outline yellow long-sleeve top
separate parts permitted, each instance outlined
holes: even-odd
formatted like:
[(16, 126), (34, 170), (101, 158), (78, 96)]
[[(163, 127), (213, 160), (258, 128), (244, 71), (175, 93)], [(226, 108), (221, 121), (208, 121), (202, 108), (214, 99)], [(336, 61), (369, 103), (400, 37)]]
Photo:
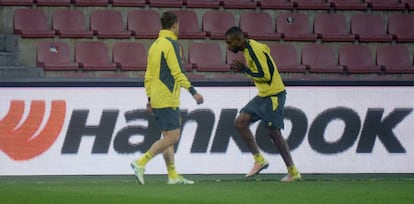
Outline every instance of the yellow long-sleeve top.
[(249, 77), (253, 79), (255, 85), (258, 90), (258, 96), (263, 97), (275, 95), (285, 90), (285, 87), (278, 70), (276, 65), (270, 54), (270, 48), (266, 45), (258, 42), (254, 40), (248, 39), (246, 48), (242, 51), (246, 60), (247, 66), (241, 71)]
[(157, 39), (151, 46), (148, 54), (147, 67), (145, 75), (144, 84), (147, 96), (150, 100), (152, 108), (177, 108), (180, 104), (180, 91), (181, 87), (189, 90), (191, 94), (197, 93), (184, 73), (184, 71), (181, 59), (181, 51), (177, 41), (177, 37), (172, 31), (166, 30), (161, 30)]

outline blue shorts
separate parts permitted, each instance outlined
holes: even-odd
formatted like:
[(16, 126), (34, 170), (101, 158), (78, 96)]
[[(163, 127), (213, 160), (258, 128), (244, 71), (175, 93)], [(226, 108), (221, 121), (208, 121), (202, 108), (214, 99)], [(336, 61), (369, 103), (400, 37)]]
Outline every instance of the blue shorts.
[(261, 119), (265, 124), (265, 126), (274, 129), (284, 129), (284, 107), (286, 99), (286, 91), (282, 91), (276, 95), (265, 97), (261, 97), (257, 96), (250, 100), (248, 104), (242, 108), (240, 112), (245, 113), (251, 116), (251, 122), (255, 122)]
[(181, 116), (179, 108), (162, 108), (160, 109), (153, 109), (153, 113), (156, 120), (162, 132), (163, 131), (167, 131), (179, 129), (181, 128)]

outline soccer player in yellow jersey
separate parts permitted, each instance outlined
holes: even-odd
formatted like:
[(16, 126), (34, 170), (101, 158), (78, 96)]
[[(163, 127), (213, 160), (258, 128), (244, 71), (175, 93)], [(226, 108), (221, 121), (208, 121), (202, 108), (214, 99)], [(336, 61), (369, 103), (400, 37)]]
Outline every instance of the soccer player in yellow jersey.
[(193, 184), (194, 182), (185, 178), (176, 172), (174, 162), (174, 144), (179, 140), (181, 128), (181, 120), (179, 107), (180, 103), (180, 92), (181, 88), (187, 89), (193, 97), (197, 104), (203, 103), (203, 97), (195, 89), (184, 73), (181, 59), (181, 52), (177, 40), (179, 24), (177, 16), (171, 12), (164, 12), (161, 17), (161, 21), (162, 29), (160, 30), (158, 39), (153, 43), (149, 50), (147, 65), (144, 82), (147, 98), (148, 96), (147, 111), (153, 114), (160, 127), (163, 136), (160, 140), (156, 141), (144, 155), (130, 164), (133, 169), (138, 182), (144, 185), (144, 173), (146, 164), (156, 155), (162, 153), (167, 167), (168, 175), (168, 184)]
[(288, 173), (281, 181), (292, 181), (301, 180), (301, 175), (296, 168), (290, 154), (289, 146), (283, 137), (280, 130), (284, 127), (283, 115), (286, 96), (286, 90), (275, 63), (270, 54), (270, 49), (266, 45), (245, 37), (242, 30), (238, 27), (231, 27), (225, 34), (225, 39), (229, 50), (235, 53), (242, 51), (246, 61), (246, 65), (241, 61), (236, 59), (232, 62), (231, 69), (234, 71), (244, 73), (253, 80), (255, 85), (258, 90), (258, 95), (252, 99), (247, 105), (243, 107), (235, 121), (235, 126), (247, 145), (249, 149), (252, 153), (255, 161), (253, 168), (245, 177), (251, 177), (257, 174), (262, 170), (268, 167), (269, 163), (260, 152), (253, 134), (249, 128), (250, 124), (258, 120), (263, 120), (269, 131), (269, 137), (279, 151), (287, 167)]

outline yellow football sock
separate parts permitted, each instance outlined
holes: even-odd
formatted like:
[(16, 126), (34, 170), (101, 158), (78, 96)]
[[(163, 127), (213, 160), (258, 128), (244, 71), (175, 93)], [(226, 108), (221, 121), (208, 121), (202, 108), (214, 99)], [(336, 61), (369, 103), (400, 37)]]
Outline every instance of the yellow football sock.
[(265, 161), (265, 160), (262, 154), (260, 153), (255, 154), (253, 155), (254, 157), (255, 162), (261, 164)]
[(139, 164), (137, 165), (144, 166), (153, 158), (153, 156), (150, 152), (146, 152), (138, 161), (137, 163)]
[(178, 174), (175, 168), (175, 167), (174, 163), (170, 163), (172, 164), (167, 164), (168, 177), (172, 179), (174, 179), (178, 177)]
[(295, 176), (299, 173), (298, 172), (295, 166), (294, 165), (292, 166), (287, 167), (287, 168), (289, 175), (294, 176)]

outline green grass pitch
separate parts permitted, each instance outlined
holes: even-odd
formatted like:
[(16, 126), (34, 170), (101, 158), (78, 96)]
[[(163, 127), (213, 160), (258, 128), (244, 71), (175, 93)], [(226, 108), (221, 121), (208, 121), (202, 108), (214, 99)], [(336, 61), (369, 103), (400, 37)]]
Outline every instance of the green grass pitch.
[(366, 204), (389, 204), (393, 203), (400, 204), (414, 204), (414, 174), (377, 174), (323, 175), (304, 175), (304, 181), (291, 183), (284, 183), (277, 180), (283, 175), (263, 174), (251, 179), (244, 179), (242, 175), (187, 175), (185, 176), (196, 181), (195, 185), (166, 185), (166, 175), (149, 175), (145, 177), (147, 183), (143, 186), (136, 183), (133, 176), (17, 176), (0, 176), (0, 204), (47, 204), (51, 203), (62, 204), (116, 204), (184, 204), (188, 203), (203, 204), (241, 204), (245, 203), (270, 204), (286, 203), (293, 204), (353, 204), (357, 203)]

